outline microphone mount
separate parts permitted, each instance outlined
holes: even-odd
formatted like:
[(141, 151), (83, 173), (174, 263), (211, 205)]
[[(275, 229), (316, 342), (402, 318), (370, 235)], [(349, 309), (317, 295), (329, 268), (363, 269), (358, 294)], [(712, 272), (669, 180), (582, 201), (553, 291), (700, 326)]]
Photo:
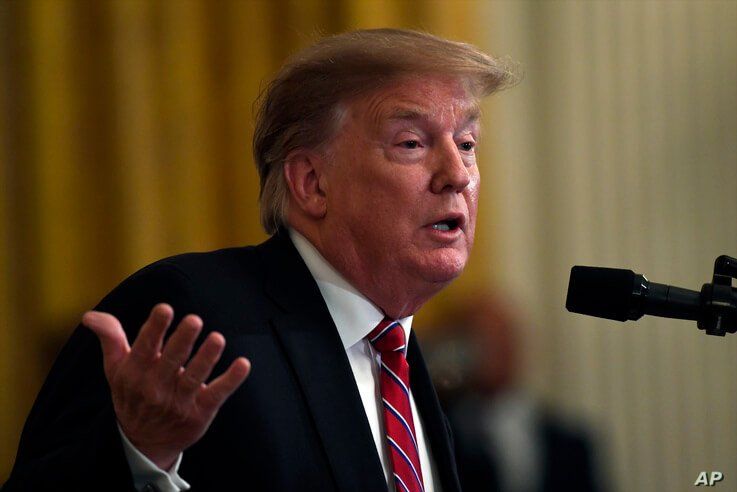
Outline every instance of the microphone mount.
[(701, 290), (702, 311), (697, 323), (698, 328), (705, 331), (707, 335), (723, 336), (727, 333), (737, 333), (737, 289), (731, 286), (733, 279), (737, 279), (737, 259), (722, 254), (715, 260), (713, 282), (704, 284)]
[(571, 312), (620, 321), (637, 320), (646, 314), (655, 316), (696, 321), (699, 328), (709, 335), (718, 336), (737, 332), (737, 288), (732, 285), (737, 276), (737, 259), (724, 255), (716, 258), (712, 282), (703, 284), (701, 291), (691, 290), (669, 285), (650, 282), (644, 275), (623, 269), (582, 266), (572, 266), (565, 307)]

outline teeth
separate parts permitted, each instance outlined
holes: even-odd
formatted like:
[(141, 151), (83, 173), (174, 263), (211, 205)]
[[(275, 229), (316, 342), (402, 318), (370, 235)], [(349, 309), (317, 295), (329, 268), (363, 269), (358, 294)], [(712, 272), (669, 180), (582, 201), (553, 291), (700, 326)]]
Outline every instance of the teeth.
[(440, 222), (432, 225), (432, 228), (436, 230), (446, 231), (450, 231), (450, 227), (448, 223), (444, 222)]

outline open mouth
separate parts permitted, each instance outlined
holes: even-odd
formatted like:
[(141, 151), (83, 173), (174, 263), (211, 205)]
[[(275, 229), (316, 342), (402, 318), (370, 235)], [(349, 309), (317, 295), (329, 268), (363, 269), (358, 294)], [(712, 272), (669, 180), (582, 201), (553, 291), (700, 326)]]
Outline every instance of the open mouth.
[(453, 231), (459, 227), (459, 221), (456, 219), (449, 219), (443, 220), (432, 224), (432, 229), (442, 231)]

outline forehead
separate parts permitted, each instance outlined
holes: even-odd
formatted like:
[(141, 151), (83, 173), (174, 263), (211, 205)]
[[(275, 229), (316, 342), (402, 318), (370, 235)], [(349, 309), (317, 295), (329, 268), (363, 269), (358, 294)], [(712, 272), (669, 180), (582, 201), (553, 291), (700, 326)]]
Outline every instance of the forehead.
[(369, 94), (355, 100), (351, 106), (353, 116), (374, 127), (381, 127), (392, 121), (406, 121), (423, 120), (441, 127), (454, 129), (461, 125), (477, 121), (479, 117), (478, 101), (467, 88), (463, 80), (449, 77), (423, 77), (418, 76), (399, 79)]

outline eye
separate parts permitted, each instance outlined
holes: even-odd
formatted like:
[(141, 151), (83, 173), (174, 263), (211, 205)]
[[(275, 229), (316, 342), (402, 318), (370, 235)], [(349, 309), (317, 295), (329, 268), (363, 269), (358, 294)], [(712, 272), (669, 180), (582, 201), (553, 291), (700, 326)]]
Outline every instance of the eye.
[(476, 145), (475, 142), (469, 141), (460, 144), (459, 147), (464, 151), (468, 152), (473, 151)]
[(409, 149), (417, 149), (420, 145), (419, 141), (415, 140), (406, 140), (408, 141), (401, 142), (399, 145), (404, 148)]

